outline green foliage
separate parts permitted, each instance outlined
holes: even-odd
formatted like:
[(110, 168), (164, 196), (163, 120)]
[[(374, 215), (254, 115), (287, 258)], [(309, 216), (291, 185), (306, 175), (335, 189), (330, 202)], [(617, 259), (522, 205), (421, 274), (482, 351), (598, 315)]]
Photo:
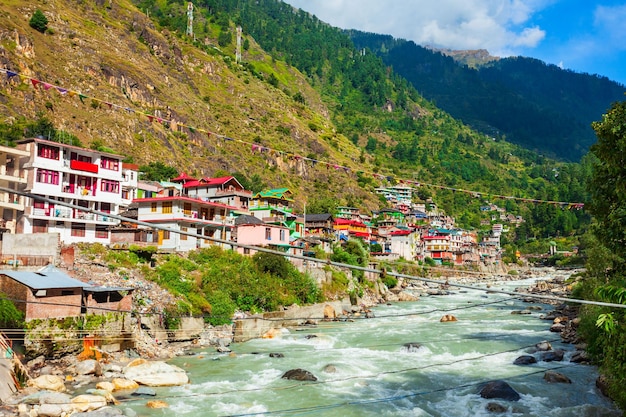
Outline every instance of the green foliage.
[(47, 30), (48, 20), (41, 10), (37, 9), (31, 17), (29, 21), (29, 25), (34, 29), (42, 33), (43, 33)]
[(150, 162), (149, 164), (140, 166), (139, 169), (143, 180), (154, 181), (162, 181), (177, 177), (178, 173), (177, 169), (172, 166), (166, 165), (159, 161), (155, 162)]
[(17, 308), (14, 303), (7, 298), (6, 294), (0, 292), (0, 328), (21, 328), (23, 324), (24, 314), (19, 310)]
[(237, 308), (237, 306), (228, 294), (219, 290), (215, 290), (208, 295), (208, 300), (211, 305), (211, 313), (208, 317), (207, 322), (214, 326), (222, 325), (231, 323), (231, 319)]
[[(333, 249), (333, 253), (331, 256), (331, 260), (335, 262), (364, 267), (368, 265), (369, 256), (361, 241), (356, 239), (351, 239), (343, 245), (336, 245)], [(352, 276), (360, 282), (363, 280), (364, 274), (363, 270), (355, 270), (352, 271)]]

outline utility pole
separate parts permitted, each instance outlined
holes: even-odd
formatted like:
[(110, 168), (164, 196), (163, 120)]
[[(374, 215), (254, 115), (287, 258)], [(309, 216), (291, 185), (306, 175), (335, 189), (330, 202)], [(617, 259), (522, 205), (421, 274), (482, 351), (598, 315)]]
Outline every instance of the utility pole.
[(186, 33), (189, 36), (193, 38), (194, 37), (193, 30), (193, 3), (189, 1), (188, 5), (187, 14), (188, 19)]

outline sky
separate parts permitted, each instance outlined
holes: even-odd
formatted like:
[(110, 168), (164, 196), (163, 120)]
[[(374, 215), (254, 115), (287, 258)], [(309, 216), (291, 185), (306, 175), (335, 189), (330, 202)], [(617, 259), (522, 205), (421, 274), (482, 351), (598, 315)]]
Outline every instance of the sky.
[(353, 29), (381, 34), (414, 41), (418, 45), (459, 50), (470, 49), (486, 49), (491, 55), (500, 57), (513, 56), (532, 57), (571, 71), (600, 75), (626, 85), (626, 1), (608, 0), (282, 0), (287, 3), (313, 14), (323, 21), (343, 29)]

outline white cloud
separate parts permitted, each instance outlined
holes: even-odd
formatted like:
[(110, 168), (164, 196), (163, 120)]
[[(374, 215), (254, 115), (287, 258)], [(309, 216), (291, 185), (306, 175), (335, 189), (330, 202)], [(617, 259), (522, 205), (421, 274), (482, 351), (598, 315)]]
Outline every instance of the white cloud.
[(435, 2), (428, 0), (285, 0), (289, 3), (315, 14), (318, 18), (335, 26), (391, 35), (395, 37), (412, 40), (419, 44), (452, 49), (488, 49), (493, 55), (514, 55), (519, 48), (534, 48), (545, 38), (545, 31), (528, 22), (535, 12), (558, 0), (439, 0)]
[(602, 38), (605, 47), (609, 46), (609, 47), (620, 50), (626, 50), (626, 5), (612, 7), (598, 6), (594, 13), (594, 25), (600, 34)]

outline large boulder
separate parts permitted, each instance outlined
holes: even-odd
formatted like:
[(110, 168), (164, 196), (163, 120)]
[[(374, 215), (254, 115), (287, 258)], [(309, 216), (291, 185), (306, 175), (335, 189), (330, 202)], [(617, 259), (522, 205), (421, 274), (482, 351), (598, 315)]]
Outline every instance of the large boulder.
[(516, 365), (528, 365), (536, 363), (537, 361), (535, 357), (530, 355), (523, 355), (519, 357), (514, 360), (513, 364)]
[(496, 380), (488, 383), (482, 387), (480, 391), (480, 395), (482, 398), (491, 399), (495, 398), (504, 400), (509, 401), (516, 401), (520, 400), (520, 396), (509, 384), (504, 381), (500, 380)]
[(46, 390), (51, 391), (62, 392), (66, 390), (65, 384), (63, 379), (56, 375), (43, 375), (36, 378), (29, 380), (29, 385), (33, 386), (40, 390)]
[(336, 312), (333, 306), (327, 304), (327, 305), (324, 306), (323, 314), (325, 319), (334, 319), (337, 317)]
[(409, 352), (417, 352), (422, 346), (420, 343), (416, 342), (410, 342), (403, 344), (403, 347)]
[(105, 397), (98, 395), (83, 394), (76, 397), (72, 398), (71, 403), (72, 407), (75, 411), (82, 412), (91, 411), (99, 409), (107, 405), (107, 400)]
[(564, 351), (560, 349), (557, 349), (557, 350), (545, 352), (541, 354), (541, 360), (545, 362), (560, 361), (562, 361), (564, 357)]
[(317, 378), (310, 372), (303, 369), (298, 368), (294, 369), (288, 371), (283, 374), (281, 378), (285, 379), (303, 381), (317, 381)]
[(160, 361), (145, 362), (135, 366), (127, 366), (124, 370), (125, 377), (142, 385), (153, 386), (175, 386), (187, 384), (189, 382), (189, 378), (183, 369)]
[(77, 363), (75, 369), (76, 367), (76, 374), (81, 375), (87, 375), (102, 376), (102, 368), (100, 364), (97, 360), (89, 359)]
[(134, 390), (138, 388), (139, 387), (138, 383), (132, 380), (124, 378), (115, 378), (110, 382), (113, 386), (113, 388), (112, 392), (117, 391), (130, 390)]
[(560, 373), (555, 371), (549, 370), (544, 373), (544, 377), (543, 378), (546, 382), (551, 383), (572, 383), (571, 379), (563, 374)]
[[(81, 412), (76, 412), (70, 415), (72, 417), (113, 417), (124, 416), (125, 414), (120, 410), (115, 408), (106, 407), (95, 411)], [(126, 414), (127, 416), (131, 414)]]

